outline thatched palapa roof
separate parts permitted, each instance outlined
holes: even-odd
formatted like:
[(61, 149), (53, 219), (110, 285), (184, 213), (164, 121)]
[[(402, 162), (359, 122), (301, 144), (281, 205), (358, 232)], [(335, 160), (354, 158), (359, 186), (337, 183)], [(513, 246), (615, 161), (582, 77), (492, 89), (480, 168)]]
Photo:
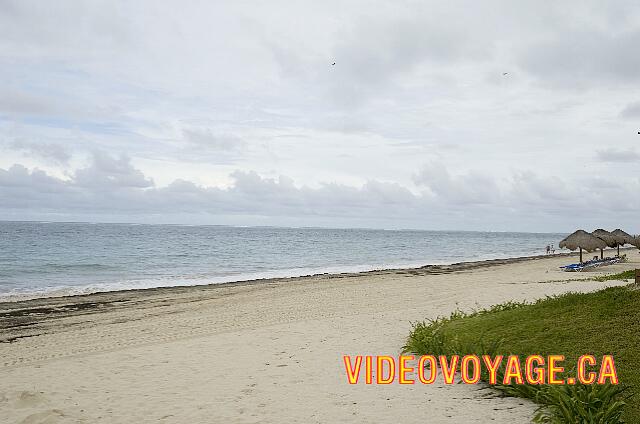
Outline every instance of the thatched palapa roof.
[(634, 242), (634, 237), (632, 236), (620, 229), (615, 230), (610, 233), (615, 237), (617, 242), (621, 246), (625, 244), (631, 244), (633, 240)]
[(559, 243), (559, 248), (566, 248), (570, 250), (575, 250), (580, 248), (590, 252), (607, 247), (607, 243), (603, 240), (583, 230), (577, 230), (577, 231), (568, 236)]
[(617, 238), (610, 232), (603, 229), (597, 229), (591, 233), (593, 235), (601, 239), (606, 243), (608, 247), (616, 247), (618, 244)]

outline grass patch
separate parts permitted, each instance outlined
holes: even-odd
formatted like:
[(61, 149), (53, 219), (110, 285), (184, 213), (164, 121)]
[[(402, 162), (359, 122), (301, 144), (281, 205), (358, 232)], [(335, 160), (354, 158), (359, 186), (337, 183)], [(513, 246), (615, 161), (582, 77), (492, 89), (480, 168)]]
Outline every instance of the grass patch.
[(596, 277), (594, 277), (594, 280), (602, 282), (612, 280), (627, 280), (629, 279), (634, 280), (635, 278), (635, 270), (629, 270), (620, 273), (602, 276)]
[(622, 287), (614, 287), (587, 294), (571, 293), (527, 303), (510, 302), (472, 313), (455, 312), (449, 317), (415, 324), (404, 350), (420, 355), (428, 354), (441, 355), (465, 354), (518, 355), (522, 358), (532, 354), (562, 354), (566, 356), (565, 369), (572, 369), (580, 355), (589, 353), (599, 357), (607, 353), (614, 356), (621, 386), (540, 386), (520, 385), (495, 387), (509, 395), (530, 398), (541, 405), (535, 421), (551, 423), (616, 423), (621, 422), (640, 423), (640, 402), (637, 396), (630, 396), (640, 385), (640, 291)]

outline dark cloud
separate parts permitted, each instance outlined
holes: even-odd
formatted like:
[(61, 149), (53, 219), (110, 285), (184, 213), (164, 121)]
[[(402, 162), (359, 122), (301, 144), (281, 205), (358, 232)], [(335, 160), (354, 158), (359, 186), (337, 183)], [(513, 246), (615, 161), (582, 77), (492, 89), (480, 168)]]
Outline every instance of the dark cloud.
[(1, 91), (0, 92), (0, 113), (11, 115), (40, 115), (48, 113), (53, 113), (55, 110), (51, 102), (38, 96), (14, 89), (6, 89)]
[(202, 149), (226, 152), (240, 151), (244, 148), (246, 144), (243, 139), (235, 135), (227, 133), (216, 133), (210, 129), (206, 128), (194, 128), (192, 129), (183, 129), (184, 136), (187, 141)]
[(616, 31), (605, 31), (596, 28), (579, 30), (569, 30), (556, 33), (547, 39), (534, 43), (522, 52), (520, 58), (520, 63), (523, 68), (543, 81), (556, 85), (574, 88), (576, 85), (583, 87), (604, 82), (616, 84), (624, 84), (635, 83), (640, 80), (640, 57), (633, 53), (640, 42), (640, 30)]
[(542, 177), (531, 172), (519, 173), (500, 184), (479, 173), (454, 175), (441, 166), (429, 165), (416, 174), (416, 182), (427, 191), (418, 195), (396, 183), (370, 181), (358, 187), (332, 183), (316, 187), (298, 186), (288, 177), (266, 178), (254, 172), (237, 171), (231, 174), (232, 184), (227, 188), (201, 186), (185, 180), (177, 180), (164, 187), (158, 187), (133, 166), (127, 158), (113, 158), (97, 153), (89, 167), (78, 170), (67, 179), (56, 178), (36, 169), (30, 170), (18, 164), (0, 172), (0, 195), (3, 199), (0, 216), (11, 216), (22, 210), (26, 217), (35, 210), (41, 218), (48, 215), (73, 214), (77, 217), (88, 216), (128, 216), (134, 220), (146, 220), (150, 217), (186, 214), (211, 217), (232, 215), (246, 217), (250, 221), (287, 217), (306, 220), (307, 225), (324, 221), (328, 218), (348, 219), (354, 225), (374, 219), (389, 222), (407, 222), (426, 228), (457, 224), (465, 228), (468, 223), (490, 222), (499, 227), (516, 213), (529, 217), (570, 215), (572, 220), (587, 217), (594, 204), (599, 204), (598, 212), (604, 215), (610, 207), (625, 221), (640, 204), (633, 194), (640, 189), (640, 179), (622, 185), (599, 179), (600, 192), (580, 184), (570, 183), (555, 177)]
[(640, 117), (640, 102), (633, 102), (631, 103), (630, 103), (621, 110), (620, 115), (621, 118), (628, 119), (638, 120)]
[(596, 159), (603, 162), (624, 163), (640, 162), (640, 155), (633, 149), (627, 149), (607, 148), (607, 149), (596, 150)]
[(62, 165), (67, 164), (71, 157), (71, 153), (63, 146), (59, 144), (49, 143), (38, 143), (21, 139), (10, 141), (7, 146), (11, 149), (22, 153), (31, 157), (36, 157)]

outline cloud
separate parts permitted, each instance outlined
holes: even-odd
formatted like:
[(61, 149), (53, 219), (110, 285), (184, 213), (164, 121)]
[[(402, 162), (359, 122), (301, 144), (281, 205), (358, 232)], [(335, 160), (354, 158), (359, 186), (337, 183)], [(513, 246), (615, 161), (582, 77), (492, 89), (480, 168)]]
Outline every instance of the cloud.
[(226, 152), (242, 150), (246, 144), (243, 139), (235, 135), (227, 133), (215, 133), (211, 129), (205, 128), (191, 128), (187, 129), (183, 129), (183, 135), (187, 141), (202, 149)]
[(554, 177), (543, 177), (531, 172), (518, 173), (499, 184), (489, 176), (473, 172), (454, 176), (446, 168), (430, 164), (415, 174), (416, 183), (425, 191), (417, 193), (399, 184), (372, 180), (360, 185), (326, 183), (313, 187), (296, 184), (294, 180), (285, 176), (265, 177), (253, 171), (235, 171), (230, 175), (231, 183), (228, 187), (204, 186), (180, 179), (161, 187), (157, 186), (125, 157), (115, 158), (96, 153), (90, 164), (70, 174), (67, 179), (53, 177), (41, 170), (15, 165), (5, 170), (0, 168), (0, 195), (3, 199), (0, 209), (0, 218), (20, 213), (28, 217), (35, 214), (40, 220), (52, 216), (72, 215), (77, 219), (98, 216), (125, 217), (130, 221), (147, 221), (156, 217), (187, 216), (210, 217), (215, 223), (216, 217), (235, 216), (234, 223), (279, 222), (285, 218), (312, 225), (329, 222), (349, 222), (351, 226), (362, 226), (367, 222), (385, 223), (389, 227), (408, 225), (421, 228), (435, 228), (452, 225), (456, 228), (472, 229), (481, 222), (490, 223), (494, 229), (504, 229), (505, 222), (519, 215), (522, 226), (543, 216), (556, 216), (555, 221), (547, 219), (546, 225), (571, 225), (576, 220), (584, 220), (610, 212), (623, 221), (629, 218), (640, 204), (633, 194), (640, 189), (640, 180), (618, 184), (602, 179), (595, 185), (584, 187), (578, 182), (567, 181)]
[(114, 158), (102, 152), (94, 152), (91, 164), (84, 168), (76, 170), (73, 176), (73, 180), (74, 184), (80, 187), (89, 187), (99, 190), (131, 188), (141, 189), (153, 186), (153, 180), (147, 177), (139, 170), (134, 168), (128, 157), (122, 156), (119, 158)]
[(8, 147), (13, 150), (21, 152), (28, 156), (41, 158), (54, 163), (65, 165), (71, 159), (71, 155), (65, 147), (61, 145), (52, 143), (40, 143), (29, 141), (22, 139), (18, 139), (8, 143)]
[(342, 37), (336, 41), (331, 53), (331, 60), (337, 63), (327, 72), (319, 75), (320, 86), (327, 87), (329, 98), (338, 106), (347, 110), (357, 109), (384, 98), (404, 97), (407, 83), (411, 84), (415, 72), (426, 74), (431, 81), (441, 69), (456, 66), (460, 63), (487, 62), (493, 53), (493, 44), (488, 33), (479, 29), (473, 38), (468, 36), (468, 27), (484, 28), (487, 23), (478, 23), (466, 9), (455, 6), (442, 6), (440, 17), (432, 14), (429, 6), (416, 4), (410, 11), (399, 9), (389, 13), (370, 14), (356, 20), (341, 31)]
[(40, 97), (21, 91), (13, 89), (5, 89), (0, 92), (0, 113), (10, 114), (11, 115), (40, 115), (53, 112), (55, 110), (50, 103)]
[[(30, 170), (20, 164), (16, 164), (5, 170), (0, 168), (0, 183), (2, 187), (13, 188), (25, 188), (32, 189), (38, 192), (46, 193), (52, 188), (59, 188), (65, 185), (64, 181), (48, 175), (43, 171), (36, 169), (30, 171)], [(9, 205), (5, 202), (5, 206)]]
[(622, 109), (620, 113), (620, 117), (626, 119), (636, 119), (640, 118), (640, 102), (632, 102), (627, 105)]
[(551, 176), (541, 176), (531, 171), (521, 171), (512, 176), (509, 195), (512, 204), (517, 204), (525, 207), (538, 208), (543, 204), (545, 209), (560, 210), (570, 210), (573, 208), (581, 207), (589, 199), (590, 195), (584, 190), (580, 184), (575, 184), (569, 185), (562, 178)]
[(555, 85), (573, 87), (577, 85), (592, 84), (597, 81), (606, 81), (610, 84), (623, 84), (636, 83), (640, 78), (640, 58), (635, 55), (630, 54), (640, 42), (640, 30), (604, 31), (593, 28), (580, 30), (570, 30), (557, 33), (547, 39), (533, 43), (521, 53), (520, 64), (525, 70), (545, 81), (549, 82)]
[(414, 175), (414, 182), (419, 186), (423, 186), (427, 188), (438, 198), (449, 203), (461, 205), (479, 205), (495, 203), (500, 198), (500, 191), (494, 179), (489, 175), (474, 171), (461, 175), (452, 176), (442, 163), (431, 163), (421, 169), (418, 173)]
[[(632, 188), (637, 188), (637, 172), (632, 166), (617, 166), (613, 179), (610, 164), (639, 160), (628, 137), (640, 112), (637, 95), (630, 88), (638, 84), (640, 57), (633, 54), (640, 39), (640, 6), (634, 2), (567, 1), (544, 4), (538, 1), (426, 2), (379, 1), (374, 8), (364, 1), (344, 2), (198, 2), (184, 8), (177, 2), (71, 1), (41, 2), (5, 1), (0, 11), (0, 132), (6, 137), (0, 162), (5, 184), (2, 198), (24, 206), (16, 215), (55, 213), (101, 214), (102, 219), (129, 214), (134, 217), (197, 213), (216, 224), (223, 213), (244, 218), (243, 225), (269, 218), (281, 225), (299, 221), (291, 216), (328, 225), (345, 216), (354, 224), (365, 218), (379, 227), (413, 220), (406, 226), (502, 228), (543, 228), (548, 223), (574, 225), (568, 217), (601, 218), (590, 203), (634, 205)], [(88, 152), (97, 152), (84, 167), (76, 164)], [(570, 160), (563, 152), (571, 145)]]
[(607, 148), (607, 149), (596, 150), (596, 159), (603, 162), (621, 163), (625, 163), (640, 162), (640, 155), (633, 149), (627, 149)]
[(38, 169), (30, 170), (21, 165), (15, 165), (6, 170), (0, 169), (0, 194), (4, 199), (0, 211), (30, 207), (37, 207), (47, 211), (67, 212), (90, 211), (109, 214), (136, 213), (152, 214), (185, 212), (206, 213), (212, 216), (227, 213), (279, 216), (290, 215), (357, 216), (361, 213), (374, 213), (389, 217), (399, 208), (404, 209), (417, 199), (410, 191), (398, 185), (372, 181), (359, 188), (335, 184), (326, 184), (316, 188), (295, 185), (292, 179), (282, 176), (275, 178), (265, 178), (254, 172), (236, 171), (230, 175), (233, 182), (231, 188), (204, 187), (185, 180), (177, 180), (164, 187), (158, 187), (140, 171), (133, 166), (127, 157), (114, 158), (101, 153), (95, 153), (89, 166), (76, 170), (66, 180), (53, 177)]

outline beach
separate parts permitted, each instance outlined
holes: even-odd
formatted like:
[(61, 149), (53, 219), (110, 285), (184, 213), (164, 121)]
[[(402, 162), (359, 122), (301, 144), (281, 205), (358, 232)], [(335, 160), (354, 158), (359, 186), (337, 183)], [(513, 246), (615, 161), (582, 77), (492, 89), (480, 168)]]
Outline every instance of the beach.
[(571, 291), (587, 292), (609, 286), (628, 284), (624, 281), (596, 282), (590, 278), (640, 267), (638, 250), (624, 249), (630, 261), (581, 273), (565, 273), (557, 267), (576, 261), (576, 255), (485, 261), (456, 265), (266, 280), (204, 286), (160, 288), (0, 303), (0, 346), (2, 382), (0, 389), (0, 415), (8, 423), (141, 422), (333, 423), (338, 422), (478, 422), (512, 423), (529, 421), (536, 406), (526, 400), (500, 397), (487, 387), (458, 385), (348, 385), (341, 355), (399, 355), (413, 322), (449, 314), (456, 309), (469, 310), (512, 300), (530, 300)]
[(0, 13), (0, 424), (103, 424), (526, 423), (640, 424), (640, 175), (640, 99), (637, 93), (640, 60), (633, 59), (640, 36), (640, 2), (441, 2), (437, 1), (315, 2), (5, 0)]

